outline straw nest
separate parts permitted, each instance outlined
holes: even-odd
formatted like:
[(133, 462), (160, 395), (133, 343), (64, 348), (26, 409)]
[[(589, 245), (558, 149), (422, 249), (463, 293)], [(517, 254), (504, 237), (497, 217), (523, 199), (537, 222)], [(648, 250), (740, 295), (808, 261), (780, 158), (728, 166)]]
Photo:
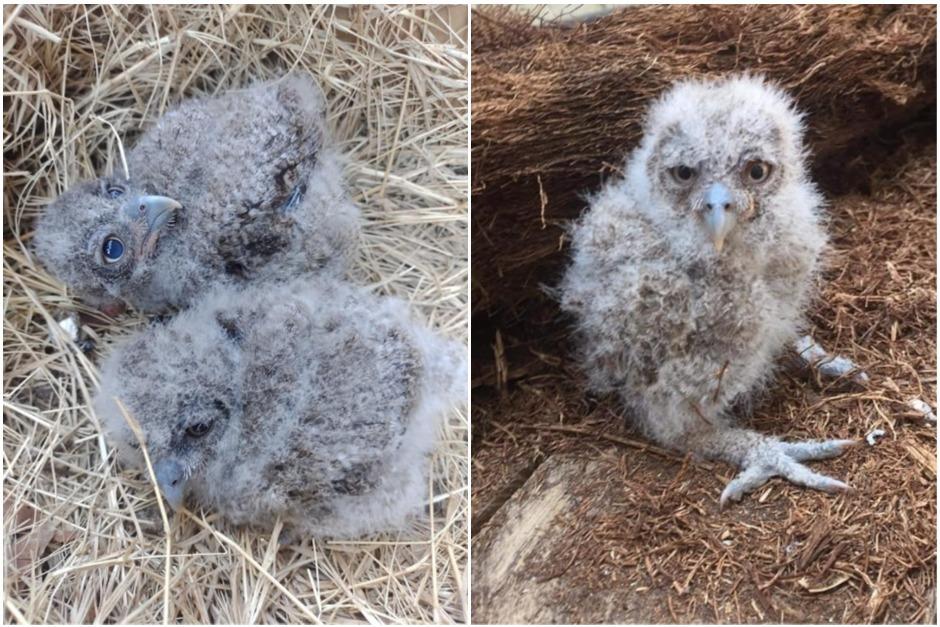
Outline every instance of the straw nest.
[(212, 93), (300, 69), (317, 76), (327, 96), (329, 123), (348, 157), (347, 181), (367, 220), (358, 266), (359, 278), (379, 290), (408, 298), (419, 316), (454, 338), (467, 336), (467, 97), (466, 8), (258, 6), (50, 7), (4, 8), (4, 546), (5, 554), (4, 623), (185, 622), (189, 623), (462, 622), (466, 620), (467, 424), (465, 411), (448, 416), (433, 463), (428, 517), (406, 532), (346, 542), (317, 539), (279, 549), (277, 534), (256, 534), (226, 524), (208, 511), (184, 512), (171, 519), (166, 533), (150, 484), (135, 473), (116, 468), (88, 402), (95, 388), (96, 366), (111, 339), (146, 322), (140, 315), (108, 320), (81, 309), (99, 348), (88, 356), (50, 330), (63, 312), (80, 306), (31, 259), (28, 250), (34, 216), (71, 182), (117, 166), (119, 141), (128, 143), (172, 104), (189, 95)]
[[(532, 16), (501, 8), (486, 7), (473, 10), (472, 131), (473, 274), (472, 311), (498, 317), (500, 326), (511, 326), (522, 320), (532, 329), (532, 308), (544, 301), (539, 283), (555, 281), (564, 241), (561, 223), (578, 215), (585, 205), (583, 196), (619, 167), (621, 160), (640, 138), (642, 115), (649, 101), (677, 78), (748, 70), (763, 73), (793, 93), (808, 116), (809, 137), (817, 178), (834, 190), (857, 178), (858, 142), (881, 128), (909, 120), (936, 100), (936, 8), (932, 6), (709, 6), (630, 7), (573, 28), (555, 24), (540, 25)], [(486, 349), (493, 333), (474, 321), (474, 348)]]
[[(507, 501), (531, 494), (546, 460), (588, 460), (592, 468), (560, 488), (572, 505), (539, 541), (539, 554), (516, 560), (511, 578), (533, 595), (558, 581), (550, 615), (563, 622), (936, 622), (936, 426), (908, 404), (913, 398), (932, 403), (936, 396), (936, 216), (935, 7), (676, 7), (667, 8), (635, 8), (574, 28), (530, 26), (530, 18), (488, 9), (474, 12), (473, 123), (474, 352), (472, 508), (475, 560), (483, 560), (507, 517)], [(814, 149), (814, 175), (827, 192), (832, 248), (809, 316), (814, 337), (828, 349), (861, 364), (872, 378), (867, 390), (849, 390), (812, 381), (783, 368), (744, 424), (786, 438), (863, 437), (875, 428), (886, 431), (885, 439), (825, 463), (821, 471), (849, 482), (857, 491), (841, 497), (816, 493), (775, 480), (726, 512), (718, 512), (718, 495), (735, 470), (726, 464), (698, 462), (653, 446), (627, 425), (618, 399), (586, 397), (582, 377), (568, 357), (565, 322), (539, 291), (539, 282), (553, 282), (565, 257), (561, 225), (586, 205), (578, 193), (591, 190), (634, 144), (644, 103), (665, 84), (683, 75), (733, 68), (764, 70), (798, 95), (808, 112)], [(500, 590), (474, 585), (473, 611), (476, 620), (499, 620), (487, 613)]]

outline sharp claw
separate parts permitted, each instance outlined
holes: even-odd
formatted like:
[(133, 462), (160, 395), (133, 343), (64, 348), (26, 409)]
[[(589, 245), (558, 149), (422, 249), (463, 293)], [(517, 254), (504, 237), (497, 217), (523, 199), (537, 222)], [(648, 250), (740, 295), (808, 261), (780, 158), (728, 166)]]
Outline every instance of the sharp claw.
[(737, 492), (732, 479), (723, 491), (720, 497), (719, 508), (722, 512), (728, 505), (728, 501), (738, 502), (742, 498), (743, 494)]
[(814, 473), (816, 477), (817, 484), (813, 485), (808, 485), (808, 487), (829, 493), (842, 493), (852, 491), (852, 488), (847, 484), (839, 480), (827, 476)]

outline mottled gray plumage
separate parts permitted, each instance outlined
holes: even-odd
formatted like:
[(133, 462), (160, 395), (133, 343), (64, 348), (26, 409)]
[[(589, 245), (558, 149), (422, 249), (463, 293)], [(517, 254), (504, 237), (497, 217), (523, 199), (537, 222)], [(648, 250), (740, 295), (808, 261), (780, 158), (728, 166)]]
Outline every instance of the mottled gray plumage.
[(175, 507), (185, 499), (218, 511), (235, 523), (270, 527), (278, 515), (292, 533), (350, 536), (398, 527), (428, 499), (427, 471), (437, 426), (445, 411), (465, 398), (467, 369), (464, 346), (444, 339), (414, 321), (402, 300), (374, 296), (362, 287), (323, 277), (284, 284), (218, 288), (164, 325), (155, 324), (118, 345), (105, 361), (95, 409), (122, 462), (140, 466), (144, 460), (114, 399), (118, 398), (140, 423), (161, 490)]
[(814, 488), (831, 491), (846, 489), (845, 483), (814, 473), (799, 462), (835, 456), (853, 442), (787, 443), (733, 425), (732, 404), (767, 382), (780, 351), (796, 340), (827, 237), (821, 224), (821, 198), (806, 171), (801, 118), (788, 96), (759, 79), (745, 76), (711, 81), (687, 81), (674, 86), (650, 109), (643, 140), (627, 161), (624, 178), (606, 185), (573, 229), (572, 262), (559, 289), (563, 309), (574, 316), (579, 355), (594, 390), (618, 393), (648, 436), (666, 446), (732, 462), (744, 470), (722, 493), (722, 502), (736, 500), (774, 475)]
[(295, 277), (300, 271), (319, 270), (344, 273), (359, 235), (359, 214), (344, 190), (340, 161), (325, 128), (322, 95), (309, 77), (293, 73), (285, 78), (217, 96), (187, 100), (168, 112), (140, 137), (127, 156), (130, 179), (114, 174), (73, 185), (45, 210), (36, 227), (34, 250), (50, 271), (90, 303), (111, 311), (123, 300), (149, 312), (185, 306), (214, 283)]

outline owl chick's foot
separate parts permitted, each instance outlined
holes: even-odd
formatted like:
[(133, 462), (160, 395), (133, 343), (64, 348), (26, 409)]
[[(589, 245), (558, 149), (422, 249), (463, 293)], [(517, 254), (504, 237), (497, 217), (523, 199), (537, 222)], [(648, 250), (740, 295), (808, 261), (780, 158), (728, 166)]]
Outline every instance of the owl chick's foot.
[(744, 495), (758, 488), (773, 477), (780, 476), (796, 484), (814, 489), (832, 493), (847, 491), (851, 489), (846, 483), (815, 472), (800, 462), (826, 459), (838, 456), (849, 448), (860, 443), (855, 440), (832, 440), (789, 443), (767, 438), (758, 443), (746, 453), (741, 463), (742, 470), (724, 489), (720, 498), (720, 507), (723, 509), (729, 501), (740, 501)]
[(819, 375), (824, 378), (833, 380), (845, 377), (850, 382), (861, 387), (867, 386), (869, 379), (868, 375), (856, 364), (849, 359), (838, 355), (831, 355), (810, 336), (806, 335), (798, 339), (793, 346), (799, 362), (799, 366)]

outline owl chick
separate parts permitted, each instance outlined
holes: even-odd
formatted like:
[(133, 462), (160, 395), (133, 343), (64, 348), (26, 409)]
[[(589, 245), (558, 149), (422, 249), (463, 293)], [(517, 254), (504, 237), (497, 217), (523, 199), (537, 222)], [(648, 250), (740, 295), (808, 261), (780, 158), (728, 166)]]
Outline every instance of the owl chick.
[(234, 523), (270, 527), (279, 516), (292, 537), (308, 534), (349, 537), (399, 527), (427, 501), (429, 454), (442, 413), (465, 398), (467, 374), (465, 347), (440, 337), (412, 320), (403, 301), (375, 296), (363, 288), (323, 277), (302, 282), (217, 288), (162, 326), (154, 325), (117, 346), (103, 364), (100, 388), (94, 406), (121, 463), (143, 466), (143, 457), (115, 397), (139, 423), (162, 494), (175, 509), (186, 499), (221, 513)]
[(800, 462), (834, 457), (856, 442), (847, 440), (789, 443), (733, 425), (730, 407), (769, 380), (777, 354), (797, 339), (826, 237), (821, 221), (822, 198), (807, 175), (801, 117), (790, 98), (758, 77), (738, 76), (722, 79), (677, 83), (650, 108), (642, 142), (628, 158), (624, 178), (605, 186), (573, 229), (572, 260), (558, 289), (562, 307), (574, 317), (578, 352), (591, 386), (599, 392), (618, 392), (648, 436), (665, 446), (736, 464), (743, 470), (722, 492), (722, 507), (778, 475), (803, 486), (832, 492), (848, 489), (847, 484), (812, 471)]
[(126, 156), (130, 178), (117, 174), (74, 184), (45, 210), (36, 227), (34, 250), (50, 271), (93, 305), (110, 312), (119, 311), (124, 300), (145, 311), (159, 312), (187, 305), (214, 283), (296, 276), (301, 271), (320, 269), (342, 274), (354, 249), (359, 230), (359, 212), (344, 190), (339, 156), (327, 135), (320, 92), (308, 76), (292, 74), (280, 80), (226, 93), (219, 97), (188, 100), (168, 112), (144, 133)]

